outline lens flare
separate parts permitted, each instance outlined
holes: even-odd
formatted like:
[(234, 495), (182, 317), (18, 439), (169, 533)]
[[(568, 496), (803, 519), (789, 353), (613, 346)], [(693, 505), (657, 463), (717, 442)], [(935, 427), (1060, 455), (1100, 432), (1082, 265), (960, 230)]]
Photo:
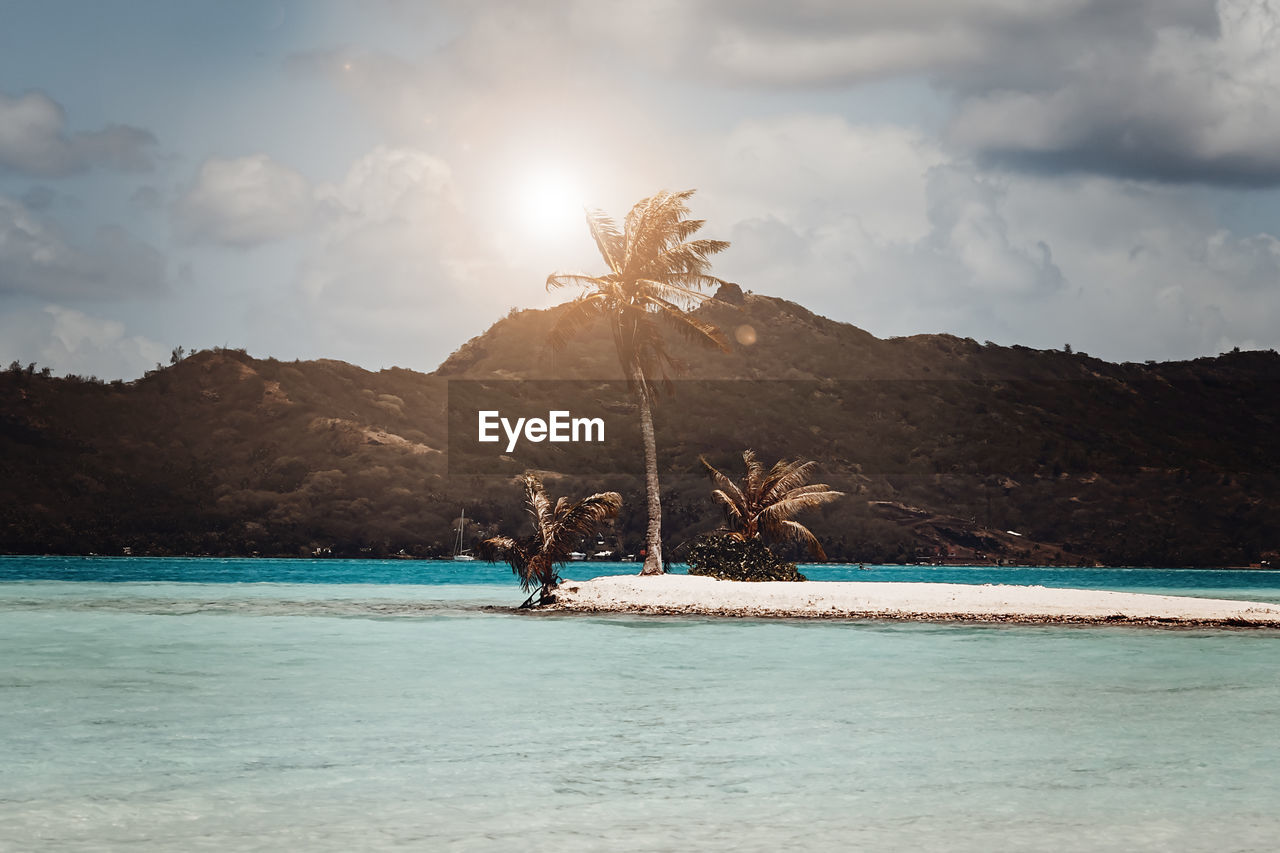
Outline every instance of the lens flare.
[(515, 200), (516, 213), (523, 224), (532, 232), (540, 236), (567, 236), (582, 228), (584, 201), (582, 189), (576, 179), (566, 171), (555, 167), (543, 167), (530, 170), (519, 184)]

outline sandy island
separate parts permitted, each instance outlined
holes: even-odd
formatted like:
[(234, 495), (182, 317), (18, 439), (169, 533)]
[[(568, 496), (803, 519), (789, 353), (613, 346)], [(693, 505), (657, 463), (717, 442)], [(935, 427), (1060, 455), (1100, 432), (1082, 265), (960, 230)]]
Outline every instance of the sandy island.
[(538, 609), (580, 612), (620, 612), (655, 615), (702, 615), (740, 617), (836, 618), (1031, 623), (1137, 624), (1280, 627), (1280, 604), (1035, 586), (880, 582), (733, 582), (698, 576), (672, 575), (645, 577), (630, 575), (602, 577), (587, 581), (563, 581), (555, 592), (556, 602)]

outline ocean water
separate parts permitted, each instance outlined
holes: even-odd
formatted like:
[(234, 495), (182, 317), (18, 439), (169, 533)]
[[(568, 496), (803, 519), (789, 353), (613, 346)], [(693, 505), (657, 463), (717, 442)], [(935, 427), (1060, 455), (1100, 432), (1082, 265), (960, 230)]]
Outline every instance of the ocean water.
[[(505, 569), (476, 563), (0, 558), (0, 850), (493, 850), (1082, 850), (1271, 851), (1280, 835), (1280, 631), (732, 620), (513, 613), (523, 596)], [(853, 579), (1041, 583), (1280, 601), (1280, 573), (1266, 572), (1099, 571), (806, 567), (811, 577), (846, 574)], [(565, 574), (579, 578), (633, 567), (574, 565)]]

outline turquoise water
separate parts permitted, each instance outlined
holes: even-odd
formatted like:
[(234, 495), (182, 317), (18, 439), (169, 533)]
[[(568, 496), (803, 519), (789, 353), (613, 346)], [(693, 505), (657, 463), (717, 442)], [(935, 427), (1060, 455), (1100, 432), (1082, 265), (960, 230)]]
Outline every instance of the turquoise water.
[[(1280, 833), (1280, 740), (1280, 632), (599, 617), (510, 613), (522, 596), (506, 571), (480, 563), (0, 559), (0, 849), (25, 850), (834, 850), (1273, 850)], [(1280, 574), (1134, 571), (1115, 576), (1027, 569), (1029, 583), (1170, 591), (1280, 601)], [(917, 581), (911, 570), (885, 567), (859, 576)], [(994, 582), (989, 569), (948, 570), (971, 582)], [(571, 566), (571, 577), (617, 571), (617, 566)]]

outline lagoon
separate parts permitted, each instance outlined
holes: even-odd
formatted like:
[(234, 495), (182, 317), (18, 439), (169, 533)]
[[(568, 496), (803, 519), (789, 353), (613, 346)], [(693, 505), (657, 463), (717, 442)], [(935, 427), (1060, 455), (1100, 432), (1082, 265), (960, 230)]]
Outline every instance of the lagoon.
[[(0, 795), (0, 848), (28, 850), (174, 849), (745, 850), (987, 850), (1270, 850), (1279, 832), (1280, 748), (1273, 736), (1280, 706), (1280, 632), (1253, 631), (597, 617), (507, 612), (523, 598), (505, 567), (429, 562), (0, 558), (0, 757), (7, 771)], [(803, 567), (811, 577), (832, 579), (1028, 583), (1280, 601), (1280, 573), (1114, 570)], [(578, 579), (619, 570), (617, 564), (574, 564), (564, 574)]]

